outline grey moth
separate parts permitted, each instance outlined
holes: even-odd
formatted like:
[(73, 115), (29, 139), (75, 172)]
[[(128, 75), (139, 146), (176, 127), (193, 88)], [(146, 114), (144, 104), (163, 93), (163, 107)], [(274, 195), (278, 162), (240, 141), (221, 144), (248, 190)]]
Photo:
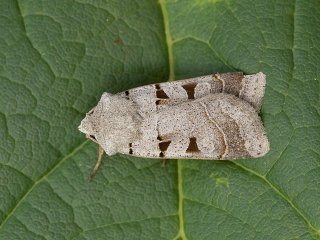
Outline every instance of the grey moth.
[(103, 151), (109, 156), (118, 153), (147, 158), (226, 160), (249, 158), (256, 158), (265, 155), (269, 150), (269, 143), (262, 123), (259, 114), (265, 89), (266, 77), (262, 72), (252, 75), (244, 75), (239, 72), (231, 73), (215, 74), (183, 80), (147, 85), (127, 90), (116, 94), (104, 93), (96, 106), (86, 114), (79, 127), (80, 131), (86, 134), (87, 138), (99, 144), (100, 148), (98, 161), (90, 177), (95, 174), (100, 164)]

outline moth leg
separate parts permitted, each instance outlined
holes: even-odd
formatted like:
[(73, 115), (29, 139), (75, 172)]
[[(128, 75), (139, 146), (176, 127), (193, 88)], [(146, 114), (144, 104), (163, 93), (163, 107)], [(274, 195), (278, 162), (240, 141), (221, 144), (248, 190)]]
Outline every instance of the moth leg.
[(89, 177), (89, 178), (90, 183), (95, 175), (96, 175), (97, 171), (99, 168), (102, 162), (102, 157), (104, 152), (103, 148), (99, 145), (98, 154), (98, 158), (94, 168), (91, 173)]

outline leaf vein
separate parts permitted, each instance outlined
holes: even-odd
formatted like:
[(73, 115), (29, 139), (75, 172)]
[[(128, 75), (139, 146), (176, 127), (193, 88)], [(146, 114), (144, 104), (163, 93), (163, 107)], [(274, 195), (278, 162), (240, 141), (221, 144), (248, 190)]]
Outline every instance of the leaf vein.
[(43, 175), (41, 176), (35, 181), (34, 182), (20, 199), (15, 205), (12, 209), (4, 219), (0, 225), (0, 229), (4, 226), (9, 219), (13, 216), (15, 212), (28, 196), (36, 187), (50, 175), (64, 162), (68, 159), (74, 155), (84, 147), (89, 141), (90, 140), (86, 140), (83, 142), (72, 150), (72, 151), (60, 160), (47, 172)]
[(317, 229), (309, 220), (304, 214), (303, 211), (296, 206), (293, 201), (288, 198), (284, 193), (282, 193), (280, 189), (279, 189), (270, 181), (264, 176), (253, 170), (241, 164), (234, 161), (231, 161), (231, 162), (245, 171), (250, 173), (256, 176), (261, 179), (266, 183), (267, 183), (272, 190), (277, 194), (292, 207), (293, 210), (305, 221), (308, 226), (310, 230), (312, 230), (314, 234), (320, 238), (320, 229)]

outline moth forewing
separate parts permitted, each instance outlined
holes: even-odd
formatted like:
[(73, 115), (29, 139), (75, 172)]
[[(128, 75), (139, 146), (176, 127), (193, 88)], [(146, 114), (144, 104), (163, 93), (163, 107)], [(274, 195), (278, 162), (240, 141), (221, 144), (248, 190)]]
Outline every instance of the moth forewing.
[(269, 149), (268, 141), (261, 121), (254, 108), (246, 102), (232, 95), (220, 93), (221, 94), (210, 94), (204, 97), (191, 101), (177, 104), (155, 112), (151, 112), (144, 120), (140, 129), (142, 138), (137, 138), (129, 144), (129, 150), (123, 149), (120, 153), (133, 155), (143, 157), (203, 159), (210, 159), (214, 160), (225, 159), (233, 159), (253, 157), (258, 157), (264, 155)]
[(224, 73), (177, 81), (147, 85), (132, 89), (113, 95), (108, 93), (104, 94), (96, 107), (87, 114), (78, 128), (101, 146), (108, 155), (119, 153), (143, 157), (164, 158), (209, 159), (216, 160), (229, 159), (254, 158), (262, 156), (269, 151), (269, 143), (262, 122), (258, 115), (261, 105), (266, 82), (264, 74), (244, 75), (240, 73)]
[(255, 108), (258, 113), (260, 110), (265, 89), (266, 79), (265, 75), (261, 72), (251, 75), (244, 75), (240, 72), (236, 72), (232, 73), (215, 74), (188, 79), (142, 86), (119, 93), (122, 96), (132, 100), (139, 105), (141, 111), (146, 111), (155, 110), (160, 108), (166, 106), (200, 98), (210, 94), (221, 93), (226, 93), (234, 95), (246, 101)]

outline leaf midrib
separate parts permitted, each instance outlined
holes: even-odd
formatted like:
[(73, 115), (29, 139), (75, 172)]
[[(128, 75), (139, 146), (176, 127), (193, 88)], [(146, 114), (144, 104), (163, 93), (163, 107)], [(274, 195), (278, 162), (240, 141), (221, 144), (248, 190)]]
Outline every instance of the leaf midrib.
[[(264, 181), (274, 192), (287, 202), (294, 211), (305, 221), (309, 228), (315, 236), (320, 239), (320, 230), (311, 224), (311, 222), (297, 206), (270, 181), (266, 177), (251, 169), (241, 164), (234, 161), (231, 162), (245, 171), (258, 177)], [(172, 41), (171, 31), (170, 30), (169, 17), (167, 9), (167, 4), (166, 0), (159, 0), (160, 7), (162, 12), (164, 26), (164, 30), (166, 37), (166, 41), (168, 54), (169, 76), (168, 81), (172, 81), (175, 80), (175, 74), (173, 50), (173, 44), (176, 43)], [(184, 197), (183, 184), (183, 160), (176, 160), (177, 162), (178, 201), (179, 230), (178, 235), (173, 239), (179, 239), (186, 240), (188, 239), (185, 232), (184, 219), (184, 206), (183, 206), (185, 195)], [(294, 63), (295, 33), (296, 2), (295, 0), (293, 15), (293, 31), (292, 54), (293, 61), (292, 74), (292, 80), (293, 78)], [(223, 63), (227, 61), (223, 59)], [(288, 89), (289, 92), (289, 86)]]
[[(49, 176), (60, 166), (68, 159), (74, 155), (84, 147), (88, 143), (88, 139), (76, 147), (67, 155), (60, 160), (46, 173), (38, 178), (25, 193), (22, 197), (12, 209), (0, 225), (0, 229), (1, 229), (31, 192), (45, 179)], [(271, 182), (268, 179), (268, 178), (249, 168), (239, 163), (231, 162), (241, 168), (248, 173), (253, 174), (262, 179), (270, 186), (273, 191), (286, 201), (299, 216), (306, 222), (310, 229), (314, 232), (316, 236), (320, 239), (320, 229), (317, 229), (296, 205), (284, 194)], [(163, 15), (164, 28), (165, 32), (168, 51), (169, 79), (167, 80), (174, 80), (175, 78), (174, 58), (173, 53), (173, 43), (170, 31), (169, 18), (166, 6), (167, 6), (166, 0), (159, 0), (160, 7)], [(183, 204), (184, 199), (183, 182), (183, 160), (177, 160), (177, 171), (178, 195), (179, 203), (178, 207), (179, 225), (179, 232), (177, 237), (184, 240), (188, 239), (185, 233), (184, 225)], [(293, 39), (292, 56), (294, 59), (294, 41)], [(295, 15), (296, 11), (294, 9), (293, 18), (295, 21)], [(295, 40), (295, 35), (293, 35), (293, 36)]]

